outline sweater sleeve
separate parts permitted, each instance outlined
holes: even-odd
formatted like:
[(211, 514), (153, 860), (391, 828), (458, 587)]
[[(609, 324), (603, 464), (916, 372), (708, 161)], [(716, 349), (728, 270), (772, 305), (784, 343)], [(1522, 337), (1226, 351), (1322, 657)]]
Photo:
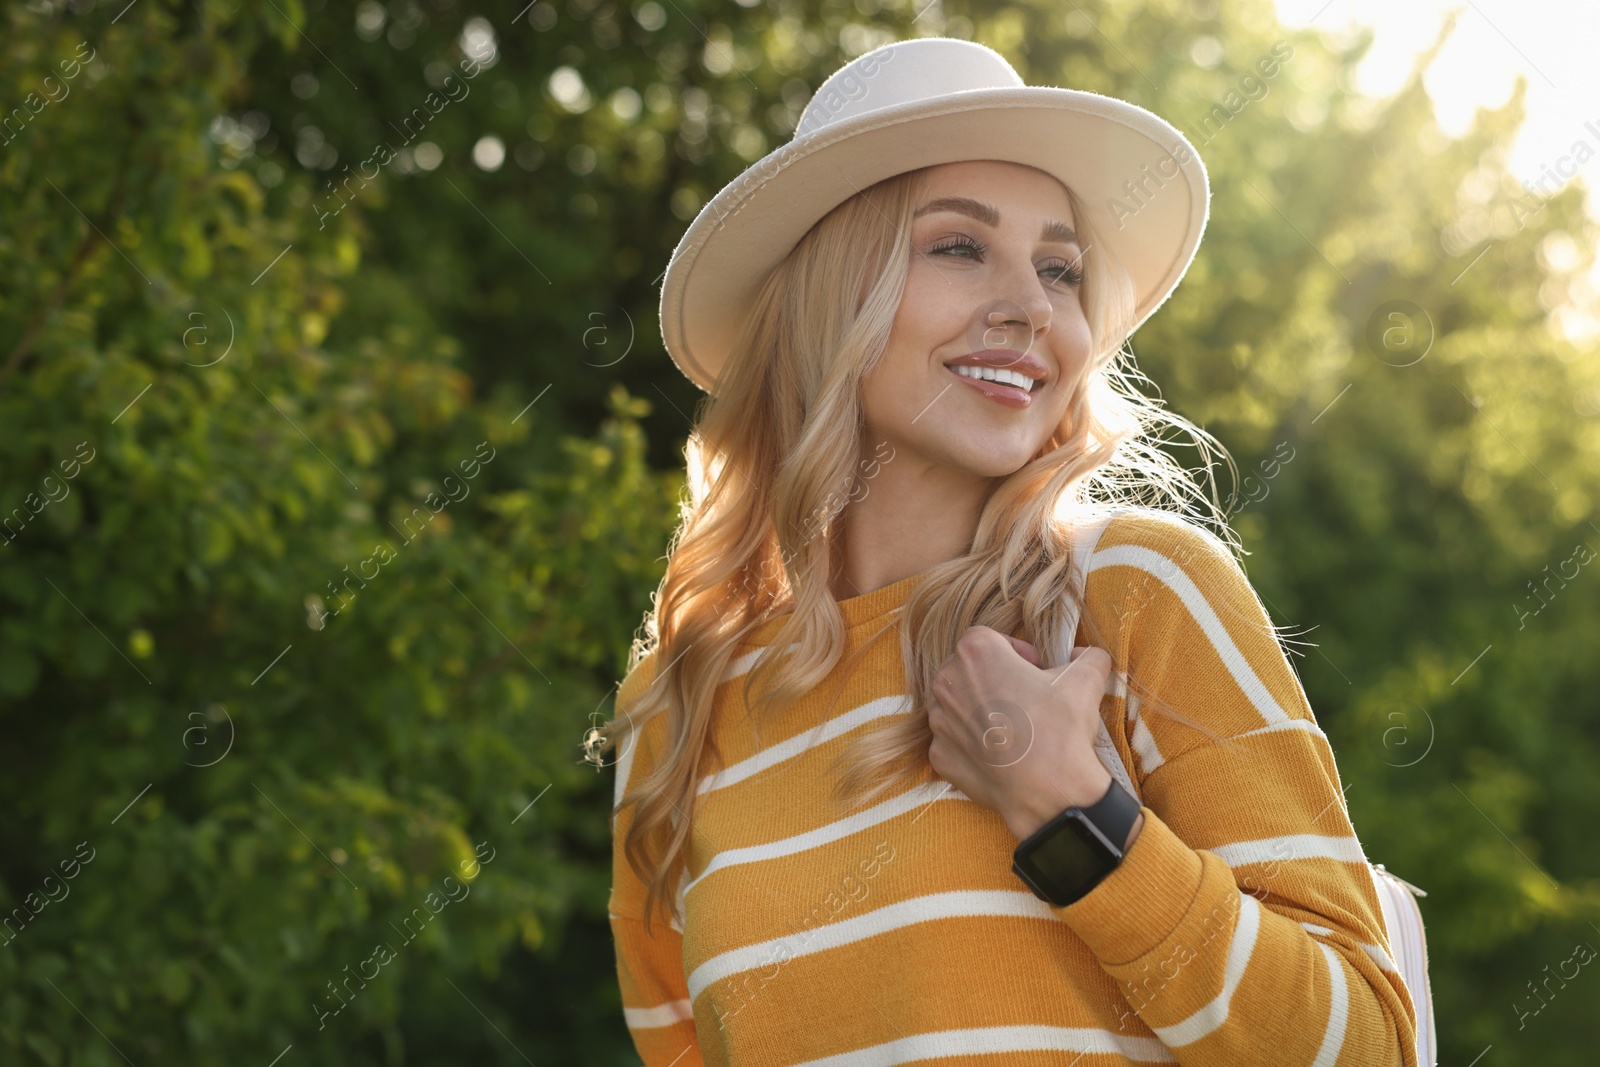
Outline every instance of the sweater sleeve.
[(703, 1067), (691, 1004), (682, 965), (682, 932), (655, 922), (647, 936), (642, 920), (612, 914), (609, 918), (614, 939), (624, 1019), (644, 1067)]
[[(1108, 704), (1126, 714), (1145, 823), (1123, 862), (1082, 900), (1054, 910), (1078, 934), (1120, 986), (1130, 1007), (1185, 1067), (1279, 1064), (1321, 1067), (1417, 1066), (1415, 1006), (1394, 964), (1372, 874), (1348, 816), (1332, 752), (1257, 595), (1227, 547), (1206, 530), (1177, 518), (1139, 514), (1109, 526), (1090, 564), (1089, 592), (1102, 602), (1085, 605), (1115, 646)], [(1167, 707), (1219, 734), (1220, 742), (1160, 712)]]
[[(648, 771), (655, 725), (663, 721), (658, 715), (639, 734), (627, 737), (617, 758), (612, 817), (613, 855), (613, 882), (608, 906), (624, 1019), (636, 1049), (645, 1067), (703, 1067), (692, 1007), (682, 963), (683, 935), (677, 916), (665, 924), (658, 915), (647, 933), (643, 919), (646, 888), (626, 860), (622, 847), (632, 821), (633, 807), (618, 808), (625, 790)], [(649, 656), (622, 682), (616, 704), (618, 715), (626, 715), (649, 678)]]

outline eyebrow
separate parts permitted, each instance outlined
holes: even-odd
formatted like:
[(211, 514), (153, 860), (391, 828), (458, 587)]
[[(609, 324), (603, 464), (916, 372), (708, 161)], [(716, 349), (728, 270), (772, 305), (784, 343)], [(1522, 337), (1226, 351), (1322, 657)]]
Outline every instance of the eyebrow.
[[(991, 227), (999, 227), (1000, 213), (993, 205), (967, 197), (953, 196), (934, 199), (918, 208), (914, 214), (914, 218), (933, 212), (946, 211), (965, 215)], [(1040, 240), (1077, 244), (1081, 243), (1075, 231), (1060, 220), (1047, 220), (1041, 228)]]

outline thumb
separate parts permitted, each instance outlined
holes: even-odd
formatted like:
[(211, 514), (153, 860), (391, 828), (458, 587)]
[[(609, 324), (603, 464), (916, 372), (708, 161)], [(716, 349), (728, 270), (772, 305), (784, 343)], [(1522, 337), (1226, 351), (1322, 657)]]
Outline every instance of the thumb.
[(1057, 674), (1051, 684), (1054, 685), (1070, 675), (1074, 678), (1081, 677), (1087, 674), (1098, 677), (1099, 685), (1103, 688), (1109, 679), (1113, 664), (1111, 655), (1099, 646), (1073, 646), (1066, 665), (1057, 669)]

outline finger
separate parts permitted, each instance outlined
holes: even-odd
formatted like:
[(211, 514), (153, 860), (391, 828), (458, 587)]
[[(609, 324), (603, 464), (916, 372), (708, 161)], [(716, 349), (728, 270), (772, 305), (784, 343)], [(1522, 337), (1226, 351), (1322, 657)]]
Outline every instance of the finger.
[(1074, 646), (1071, 651), (1069, 657), (1069, 663), (1074, 662), (1087, 653), (1092, 652), (1098, 653), (1105, 657), (1105, 665), (1109, 666), (1110, 658), (1110, 654), (1104, 649), (1098, 646), (1089, 645), (1085, 646)]
[(1085, 659), (1085, 663), (1104, 676), (1109, 676), (1113, 665), (1113, 659), (1108, 651), (1098, 646), (1085, 646), (1081, 654)]
[(954, 713), (965, 707), (971, 707), (975, 702), (971, 689), (964, 674), (957, 669), (948, 670), (942, 668), (936, 673), (933, 685), (933, 692), (943, 695), (942, 706), (948, 711)]
[(947, 700), (930, 693), (928, 719), (930, 734), (958, 744), (964, 738), (969, 741), (979, 731), (975, 721), (975, 713), (965, 710), (972, 705), (958, 701), (954, 696)]
[(1024, 659), (1035, 667), (1041, 666), (1042, 660), (1037, 648), (1029, 642), (1012, 636), (1006, 635), (1014, 650)]
[(1059, 668), (1051, 683), (1053, 687), (1070, 676), (1077, 677), (1087, 672), (1091, 675), (1098, 675), (1099, 685), (1103, 688), (1110, 675), (1112, 667), (1112, 658), (1107, 651), (1097, 646), (1077, 646), (1072, 649), (1068, 664)]
[(1071, 667), (1082, 678), (1085, 689), (1100, 693), (1104, 692), (1108, 684), (1113, 668), (1113, 662), (1110, 654), (1103, 649), (1091, 645)]
[(1067, 663), (1058, 665), (1054, 668), (1055, 676), (1052, 680), (1052, 685), (1059, 681), (1069, 667), (1076, 663), (1087, 650), (1089, 646), (1074, 646), (1070, 651)]

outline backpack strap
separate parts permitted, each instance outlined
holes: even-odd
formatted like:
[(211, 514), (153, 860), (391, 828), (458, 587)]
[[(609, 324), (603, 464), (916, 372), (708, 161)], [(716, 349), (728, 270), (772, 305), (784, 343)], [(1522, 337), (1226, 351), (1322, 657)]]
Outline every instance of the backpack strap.
[(1436, 1065), (1437, 1045), (1428, 968), (1428, 958), (1423, 919), (1415, 897), (1426, 893), (1388, 871), (1382, 863), (1369, 863), (1395, 963), (1411, 995), (1417, 1017), (1417, 1050), (1419, 1063), (1427, 1067)]

